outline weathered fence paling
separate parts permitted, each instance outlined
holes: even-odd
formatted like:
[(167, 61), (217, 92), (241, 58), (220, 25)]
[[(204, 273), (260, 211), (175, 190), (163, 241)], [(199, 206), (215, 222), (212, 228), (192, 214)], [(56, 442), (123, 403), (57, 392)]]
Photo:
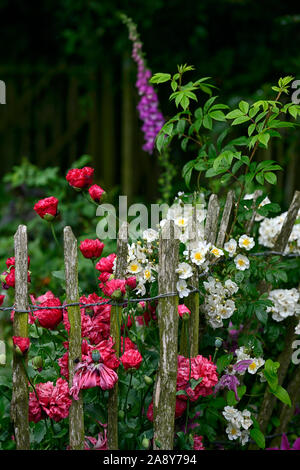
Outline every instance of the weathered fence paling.
[[(17, 450), (28, 450), (30, 447), (29, 425), (28, 418), (28, 405), (29, 401), (28, 394), (28, 380), (24, 366), (27, 362), (26, 355), (20, 356), (14, 349), (13, 360), (13, 383), (11, 407), (11, 418), (13, 423)], [(27, 310), (28, 300), (28, 282), (27, 278), (28, 268), (27, 239), (27, 227), (20, 224), (14, 238), (15, 248), (15, 309), (13, 327), (13, 336), (28, 337), (28, 313), (19, 313)]]
[[(109, 391), (108, 408), (108, 446), (109, 450), (118, 450), (118, 383), (116, 383), (113, 389)], [(128, 238), (128, 225), (125, 221), (121, 226), (118, 234), (117, 253), (115, 276), (117, 279), (121, 279), (125, 278), (127, 266)], [(116, 356), (120, 356), (120, 333), (122, 313), (122, 307), (121, 306), (115, 306), (111, 308), (111, 312), (110, 333), (115, 343)]]
[[(176, 394), (177, 372), (178, 336), (178, 296), (163, 298), (159, 300), (158, 317), (160, 344), (160, 353), (159, 366), (154, 390), (153, 403), (154, 429), (154, 449), (169, 450), (173, 449)], [(174, 221), (168, 221), (163, 228), (160, 236), (159, 249), (159, 293), (170, 292), (176, 292), (176, 269), (178, 264), (179, 248), (179, 241), (174, 238)]]
[[(64, 227), (64, 255), (65, 267), (66, 289), (66, 303), (79, 302), (78, 283), (77, 250), (77, 241), (70, 226)], [(69, 376), (69, 387), (71, 388), (75, 371), (76, 363), (80, 362), (82, 357), (81, 346), (81, 315), (79, 305), (68, 307), (68, 317), (70, 325), (69, 340), (69, 356), (68, 360)], [(83, 404), (82, 394), (80, 392), (78, 401), (73, 399), (69, 413), (69, 445), (72, 450), (84, 450), (84, 427)]]

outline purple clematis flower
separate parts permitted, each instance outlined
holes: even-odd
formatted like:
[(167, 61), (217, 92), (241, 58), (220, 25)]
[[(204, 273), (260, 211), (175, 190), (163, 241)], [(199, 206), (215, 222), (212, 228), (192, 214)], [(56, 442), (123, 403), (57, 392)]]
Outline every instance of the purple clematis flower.
[(291, 448), (287, 437), (285, 433), (282, 436), (282, 438), (280, 448), (278, 447), (268, 448), (265, 450), (300, 450), (300, 438), (296, 439), (292, 447), (293, 448)]
[(247, 370), (250, 364), (252, 364), (253, 361), (251, 360), (242, 360), (233, 365), (233, 370), (240, 373), (241, 372), (243, 372)]
[(238, 379), (235, 375), (228, 374), (224, 374), (221, 378), (218, 383), (215, 387), (214, 392), (215, 394), (220, 389), (228, 388), (228, 390), (230, 390), (234, 391), (235, 397), (237, 401), (239, 401), (239, 397), (237, 392), (237, 388), (240, 384), (240, 383)]

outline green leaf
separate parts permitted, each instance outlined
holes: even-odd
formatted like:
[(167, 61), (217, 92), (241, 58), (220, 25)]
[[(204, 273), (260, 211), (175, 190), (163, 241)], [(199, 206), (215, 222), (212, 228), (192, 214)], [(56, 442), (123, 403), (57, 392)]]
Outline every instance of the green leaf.
[(190, 387), (193, 391), (197, 386), (198, 384), (202, 382), (203, 378), (204, 377), (200, 377), (198, 380), (196, 380), (192, 378), (191, 377), (190, 385), (191, 383)]
[(239, 104), (239, 107), (241, 111), (245, 114), (247, 114), (249, 109), (249, 104), (247, 102), (243, 101), (242, 100)]
[(186, 124), (186, 120), (184, 119), (182, 119), (178, 121), (176, 129), (179, 134), (183, 134), (183, 133), (185, 129)]
[(266, 133), (261, 133), (263, 134), (259, 134), (258, 137), (259, 142), (266, 146), (267, 147), (270, 137), (270, 134)]
[(231, 362), (233, 357), (233, 355), (232, 354), (225, 354), (218, 358), (217, 363), (217, 369), (220, 374)]
[(226, 117), (228, 119), (234, 119), (245, 115), (244, 114), (240, 109), (236, 109), (232, 111), (227, 114)]
[(151, 83), (162, 83), (170, 80), (171, 79), (171, 75), (167, 73), (157, 73), (153, 75), (149, 81)]
[(250, 137), (253, 133), (255, 129), (256, 125), (257, 124), (253, 123), (248, 127), (248, 134)]
[(232, 126), (235, 125), (241, 124), (250, 120), (250, 117), (246, 116), (241, 116), (237, 118), (232, 122)]
[(264, 177), (266, 181), (267, 181), (271, 184), (275, 185), (277, 182), (277, 177), (275, 173), (270, 172), (266, 172), (265, 174), (264, 172)]
[(177, 89), (178, 85), (176, 81), (177, 80), (172, 80), (171, 85), (173, 91), (174, 93)]
[(54, 271), (51, 273), (53, 277), (57, 278), (61, 280), (64, 280), (65, 282), (65, 273), (62, 269), (61, 271)]
[(46, 434), (46, 427), (44, 421), (39, 421), (39, 422), (35, 424), (34, 429), (34, 434), (33, 432), (34, 438), (34, 442), (39, 443), (43, 440)]
[(214, 96), (212, 97), (206, 101), (206, 102), (203, 109), (204, 113), (205, 114), (206, 114), (208, 110), (215, 100), (216, 100), (217, 96)]
[(219, 121), (226, 121), (225, 114), (221, 111), (215, 110), (217, 111), (213, 111), (209, 112), (209, 116), (213, 119)]
[(290, 407), (291, 407), (291, 401), (288, 392), (282, 387), (283, 386), (277, 385), (276, 389), (271, 389), (271, 392), (282, 402)]
[(203, 121), (203, 125), (206, 129), (211, 130), (212, 128), (212, 119), (209, 115), (205, 115)]
[(257, 428), (253, 428), (252, 430), (251, 428), (250, 435), (251, 437), (255, 442), (259, 448), (264, 449), (265, 447), (265, 438), (262, 432)]

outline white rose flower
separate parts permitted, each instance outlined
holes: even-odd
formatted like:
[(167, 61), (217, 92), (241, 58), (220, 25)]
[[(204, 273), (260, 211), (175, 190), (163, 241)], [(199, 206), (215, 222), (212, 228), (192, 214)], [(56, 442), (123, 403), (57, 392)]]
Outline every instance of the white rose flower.
[(235, 264), (237, 269), (243, 271), (247, 269), (249, 269), (250, 264), (249, 259), (245, 256), (241, 255), (237, 255), (234, 259)]

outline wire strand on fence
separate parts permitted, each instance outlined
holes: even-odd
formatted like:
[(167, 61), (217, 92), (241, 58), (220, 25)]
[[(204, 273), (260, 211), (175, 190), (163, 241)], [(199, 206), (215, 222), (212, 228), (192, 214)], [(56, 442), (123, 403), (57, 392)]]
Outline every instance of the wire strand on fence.
[[(43, 310), (49, 310), (66, 309), (67, 307), (78, 306), (82, 308), (86, 308), (100, 306), (104, 305), (119, 306), (124, 306), (129, 304), (127, 303), (133, 303), (146, 302), (154, 300), (158, 300), (162, 298), (177, 296), (179, 292), (171, 292), (150, 297), (135, 299), (128, 299), (121, 302), (115, 302), (111, 300), (106, 300), (102, 302), (98, 302), (86, 304), (82, 302), (76, 302), (60, 305), (62, 306), (42, 306), (30, 304), (28, 310), (15, 310), (14, 306), (6, 307), (0, 307), (0, 311), (12, 311), (12, 310), (16, 313), (31, 313), (32, 311)], [(296, 253), (292, 254), (285, 254), (281, 252), (275, 251), (264, 251), (266, 252), (249, 253), (248, 256), (264, 256), (277, 255), (286, 257), (291, 258), (295, 258), (300, 256), (300, 255)], [(220, 257), (218, 260), (213, 263), (208, 270), (201, 273), (199, 273), (199, 278), (208, 277), (211, 273), (212, 268), (219, 263), (224, 261), (224, 257)], [(193, 287), (189, 287), (189, 294), (197, 292), (201, 292), (200, 289)]]

